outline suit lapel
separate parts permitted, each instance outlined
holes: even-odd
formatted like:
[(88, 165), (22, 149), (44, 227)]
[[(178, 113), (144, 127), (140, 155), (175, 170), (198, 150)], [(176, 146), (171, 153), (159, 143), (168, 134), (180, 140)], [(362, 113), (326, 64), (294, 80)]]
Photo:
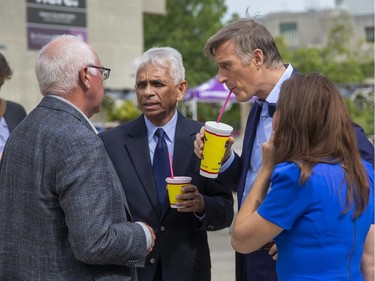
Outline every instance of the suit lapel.
[(243, 146), (243, 151), (241, 156), (242, 166), (241, 176), (238, 188), (238, 194), (237, 194), (239, 202), (241, 202), (245, 183), (246, 179), (247, 171), (249, 168), (250, 159), (253, 145), (256, 134), (256, 130), (258, 122), (262, 108), (259, 104), (255, 102), (252, 107), (247, 121), (246, 129), (244, 137)]
[(160, 208), (159, 208), (154, 179), (149, 152), (149, 147), (147, 135), (147, 131), (142, 114), (135, 122), (134, 127), (130, 130), (127, 131), (123, 141), (124, 145), (124, 148), (127, 152), (134, 167), (136, 173), (141, 183), (143, 188), (153, 207), (156, 213), (160, 214)]
[(175, 175), (181, 176), (185, 176), (187, 172), (190, 161), (191, 163), (191, 158), (193, 154), (194, 149), (192, 136), (195, 136), (196, 132), (189, 127), (186, 123), (184, 117), (179, 113), (177, 122), (177, 126), (175, 136), (175, 141), (173, 157), (173, 166)]

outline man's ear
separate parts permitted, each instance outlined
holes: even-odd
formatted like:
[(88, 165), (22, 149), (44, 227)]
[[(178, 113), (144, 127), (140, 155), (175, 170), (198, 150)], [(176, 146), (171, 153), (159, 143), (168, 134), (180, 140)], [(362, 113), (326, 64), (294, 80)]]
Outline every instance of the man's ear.
[(181, 101), (185, 94), (187, 90), (188, 86), (187, 81), (185, 80), (183, 80), (177, 85), (178, 89), (177, 101)]
[(88, 71), (88, 67), (84, 66), (86, 67), (82, 67), (79, 73), (79, 76), (80, 84), (86, 89), (90, 88), (90, 82), (91, 76), (89, 72)]
[(258, 70), (263, 64), (264, 62), (264, 55), (262, 51), (263, 50), (257, 49), (256, 48), (253, 52), (253, 60), (254, 64)]

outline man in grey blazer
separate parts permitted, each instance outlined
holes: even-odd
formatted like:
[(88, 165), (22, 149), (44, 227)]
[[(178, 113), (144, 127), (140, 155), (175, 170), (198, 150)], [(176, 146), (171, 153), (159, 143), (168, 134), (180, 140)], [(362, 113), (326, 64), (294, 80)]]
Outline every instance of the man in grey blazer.
[(135, 268), (144, 266), (146, 256), (152, 249), (155, 237), (152, 229), (144, 223), (132, 223), (128, 204), (115, 170), (95, 129), (88, 118), (99, 111), (104, 92), (103, 81), (109, 77), (110, 69), (102, 67), (98, 56), (90, 46), (73, 36), (62, 35), (49, 42), (41, 51), (36, 63), (36, 73), (40, 89), (44, 97), (40, 103), (12, 133), (5, 147), (0, 173), (0, 280), (137, 280)]
[[(154, 228), (157, 236), (154, 249), (147, 258), (145, 268), (138, 269), (139, 281), (211, 281), (211, 268), (210, 253), (207, 238), (207, 232), (222, 229), (230, 225), (233, 217), (233, 198), (230, 189), (220, 184), (214, 180), (205, 178), (199, 175), (200, 162), (193, 152), (193, 142), (202, 124), (193, 120), (186, 118), (177, 111), (177, 102), (181, 100), (187, 90), (187, 83), (184, 77), (185, 73), (181, 55), (177, 50), (167, 47), (150, 49), (137, 60), (137, 66), (135, 87), (139, 106), (143, 113), (139, 118), (100, 134), (109, 155), (117, 171), (126, 194), (129, 199), (129, 207), (135, 219), (147, 222)], [(162, 129), (166, 132), (165, 141), (172, 159), (175, 176), (190, 176), (193, 184), (183, 188), (184, 192), (181, 196), (182, 202), (177, 203), (186, 208), (175, 209), (170, 207), (166, 193), (162, 196), (158, 196), (157, 184), (156, 179), (159, 175), (154, 169), (162, 164), (155, 160), (157, 142), (156, 131)], [(165, 190), (166, 184), (163, 176), (160, 186), (161, 191)]]

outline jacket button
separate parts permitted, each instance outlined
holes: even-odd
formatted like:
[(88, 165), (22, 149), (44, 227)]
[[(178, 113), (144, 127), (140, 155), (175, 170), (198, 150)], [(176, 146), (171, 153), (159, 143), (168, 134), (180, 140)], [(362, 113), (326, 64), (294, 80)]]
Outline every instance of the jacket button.
[(161, 226), (160, 229), (163, 233), (166, 229), (166, 227), (165, 226)]
[(150, 264), (154, 264), (155, 263), (155, 259), (153, 258), (152, 258), (149, 260)]

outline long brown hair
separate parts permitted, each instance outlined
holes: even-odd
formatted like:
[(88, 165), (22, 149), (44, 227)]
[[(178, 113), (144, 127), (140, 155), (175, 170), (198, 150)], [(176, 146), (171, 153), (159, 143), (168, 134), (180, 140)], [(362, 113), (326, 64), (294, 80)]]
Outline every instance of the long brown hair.
[(319, 162), (332, 163), (340, 163), (344, 169), (347, 186), (345, 213), (349, 210), (354, 201), (354, 219), (363, 213), (367, 205), (369, 196), (369, 185), (364, 166), (361, 160), (351, 119), (344, 102), (338, 90), (329, 79), (317, 73), (310, 74), (296, 74), (282, 84), (280, 95), (277, 105), (278, 116), (279, 120), (275, 132), (275, 150), (276, 163), (288, 161), (294, 162), (301, 168), (300, 183), (306, 181), (311, 174), (313, 166)]

